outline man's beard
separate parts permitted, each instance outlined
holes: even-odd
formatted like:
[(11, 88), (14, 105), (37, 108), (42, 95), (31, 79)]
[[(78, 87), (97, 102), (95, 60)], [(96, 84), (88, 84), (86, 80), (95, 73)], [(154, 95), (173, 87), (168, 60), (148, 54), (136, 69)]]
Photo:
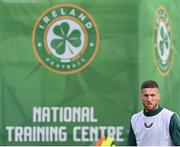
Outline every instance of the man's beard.
[(157, 102), (154, 106), (149, 109), (150, 108), (143, 103), (144, 108), (146, 112), (150, 112), (156, 110), (158, 107), (158, 105)]

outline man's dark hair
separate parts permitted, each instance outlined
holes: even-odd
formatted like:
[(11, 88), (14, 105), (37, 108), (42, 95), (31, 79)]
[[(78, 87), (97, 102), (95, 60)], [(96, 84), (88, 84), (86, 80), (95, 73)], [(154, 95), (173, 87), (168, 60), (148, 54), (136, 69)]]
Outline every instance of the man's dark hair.
[(143, 82), (141, 86), (141, 90), (145, 88), (159, 88), (158, 83), (152, 80), (148, 80), (144, 82)]

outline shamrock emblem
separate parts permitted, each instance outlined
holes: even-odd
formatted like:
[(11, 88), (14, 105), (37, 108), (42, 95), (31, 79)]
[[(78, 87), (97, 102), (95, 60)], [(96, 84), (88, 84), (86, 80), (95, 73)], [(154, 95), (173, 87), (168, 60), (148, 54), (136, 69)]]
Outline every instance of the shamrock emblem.
[(168, 49), (169, 42), (168, 41), (168, 36), (166, 32), (165, 34), (164, 27), (161, 27), (160, 30), (160, 34), (161, 38), (160, 43), (160, 50), (162, 55), (164, 55), (164, 49)]
[(80, 40), (81, 35), (80, 31), (76, 29), (75, 29), (71, 31), (70, 30), (69, 24), (64, 22), (65, 23), (59, 24), (61, 25), (56, 25), (53, 30), (53, 33), (58, 37), (54, 39), (51, 41), (51, 45), (53, 49), (54, 48), (58, 54), (62, 54), (67, 50), (69, 50), (73, 55), (73, 50), (80, 46), (81, 44), (81, 38)]

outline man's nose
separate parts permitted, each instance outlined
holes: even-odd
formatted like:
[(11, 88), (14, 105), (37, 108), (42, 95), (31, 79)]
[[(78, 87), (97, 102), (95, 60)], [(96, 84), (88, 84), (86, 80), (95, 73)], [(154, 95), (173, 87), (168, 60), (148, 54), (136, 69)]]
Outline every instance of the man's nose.
[(153, 99), (152, 98), (151, 95), (148, 95), (146, 99), (149, 100)]

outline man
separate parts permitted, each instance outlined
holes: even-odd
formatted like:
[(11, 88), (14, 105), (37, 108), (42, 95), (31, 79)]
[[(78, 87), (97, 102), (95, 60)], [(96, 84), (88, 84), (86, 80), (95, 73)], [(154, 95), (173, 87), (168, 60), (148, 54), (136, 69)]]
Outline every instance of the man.
[(141, 99), (144, 106), (144, 110), (138, 113), (133, 115), (131, 119), (131, 123), (129, 132), (128, 145), (131, 146), (176, 146), (180, 146), (180, 120), (177, 114), (165, 108), (159, 107), (158, 102), (160, 98), (159, 88), (158, 84), (154, 81), (150, 80), (144, 82), (141, 86)]

